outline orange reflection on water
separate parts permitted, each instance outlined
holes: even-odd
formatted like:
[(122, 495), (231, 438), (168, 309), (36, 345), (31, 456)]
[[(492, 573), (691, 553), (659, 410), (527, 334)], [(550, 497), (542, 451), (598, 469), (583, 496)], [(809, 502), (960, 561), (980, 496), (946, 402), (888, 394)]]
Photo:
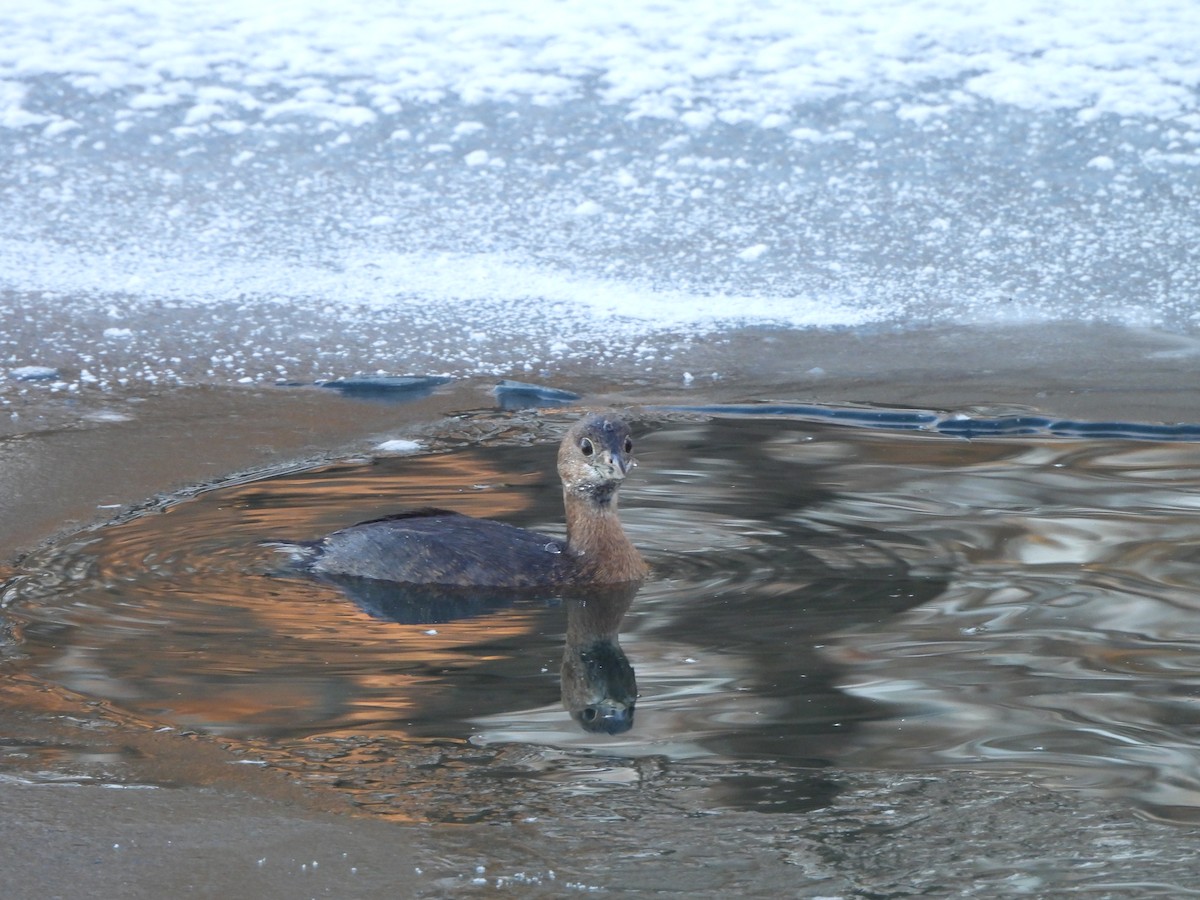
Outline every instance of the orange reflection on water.
[(505, 471), (493, 456), (471, 451), (401, 459), (383, 458), (366, 465), (337, 464), (290, 476), (288, 485), (254, 483), (222, 492), (225, 505), (236, 505), (255, 525), (289, 531), (290, 538), (310, 538), (365, 519), (413, 508), (442, 507), (478, 517), (507, 519), (534, 506), (536, 493), (551, 498), (558, 507), (557, 519), (562, 519), (561, 504), (552, 448), (546, 448), (545, 468)]
[[(561, 520), (561, 499), (551, 446), (485, 454), (474, 451), (333, 465), (202, 493), (187, 501), (97, 532), (78, 542), (56, 581), (68, 590), (48, 592), (74, 636), (30, 645), (39, 666), (56, 680), (84, 694), (111, 699), (140, 714), (181, 727), (244, 735), (404, 721), (417, 709), (432, 706), (447, 673), (484, 669), (511, 656), (535, 622), (516, 612), (425, 627), (375, 620), (333, 587), (281, 569), (283, 558), (263, 540), (306, 540), (356, 522), (412, 507), (439, 506), (472, 515), (512, 520), (522, 515), (552, 528)], [(542, 467), (529, 466), (534, 455)]]

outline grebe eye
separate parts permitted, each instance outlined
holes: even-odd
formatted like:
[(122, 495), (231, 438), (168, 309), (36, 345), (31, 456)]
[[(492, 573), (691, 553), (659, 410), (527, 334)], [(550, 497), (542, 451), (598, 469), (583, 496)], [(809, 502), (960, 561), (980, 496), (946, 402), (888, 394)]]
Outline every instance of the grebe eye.
[(594, 451), (593, 443), (588, 439), (584, 438), (580, 444), (580, 449), (585, 456), (591, 456)]
[(625, 453), (632, 453), (633, 449), (633, 443), (630, 438), (626, 438), (623, 449)]

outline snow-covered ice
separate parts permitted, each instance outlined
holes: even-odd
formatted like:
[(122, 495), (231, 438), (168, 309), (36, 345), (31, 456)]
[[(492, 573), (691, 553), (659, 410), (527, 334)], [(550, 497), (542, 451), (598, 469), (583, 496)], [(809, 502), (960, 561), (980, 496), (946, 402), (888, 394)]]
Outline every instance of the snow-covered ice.
[(660, 365), (667, 342), (748, 325), (813, 328), (1059, 320), (1105, 321), (1193, 333), (1197, 327), (1200, 184), (1200, 18), (1191, 2), (970, 4), (967, 0), (587, 3), (576, 1), (392, 3), (370, 0), (333, 11), (315, 0), (137, 0), (118, 6), (94, 0), (0, 6), (0, 197), (0, 365), (87, 369), (98, 386), (142, 378), (239, 382), (336, 376), (355, 371), (498, 373), (539, 370), (571, 357)]

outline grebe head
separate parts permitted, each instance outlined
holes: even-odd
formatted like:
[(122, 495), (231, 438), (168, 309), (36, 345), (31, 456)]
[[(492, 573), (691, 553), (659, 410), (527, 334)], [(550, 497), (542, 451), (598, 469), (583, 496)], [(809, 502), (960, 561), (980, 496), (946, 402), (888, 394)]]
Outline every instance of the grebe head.
[(636, 463), (633, 453), (633, 443), (630, 428), (621, 418), (612, 415), (594, 414), (586, 417), (572, 427), (561, 443), (558, 456), (558, 471), (566, 491), (603, 502), (610, 500), (621, 482)]

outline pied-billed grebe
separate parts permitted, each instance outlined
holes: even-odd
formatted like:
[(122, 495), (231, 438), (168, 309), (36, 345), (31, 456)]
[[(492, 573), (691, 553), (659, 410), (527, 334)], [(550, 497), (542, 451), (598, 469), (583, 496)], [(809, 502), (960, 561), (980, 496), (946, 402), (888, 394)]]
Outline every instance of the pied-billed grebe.
[(630, 429), (624, 421), (611, 415), (592, 414), (575, 424), (565, 436), (558, 451), (558, 470), (563, 486), (567, 533), (566, 541), (496, 521), (473, 518), (440, 508), (416, 510), (356, 524), (305, 546), (301, 553), (307, 566), (314, 574), (375, 579), (407, 584), (502, 588), (604, 585), (640, 582), (649, 570), (623, 530), (618, 517), (617, 489), (635, 463)]

